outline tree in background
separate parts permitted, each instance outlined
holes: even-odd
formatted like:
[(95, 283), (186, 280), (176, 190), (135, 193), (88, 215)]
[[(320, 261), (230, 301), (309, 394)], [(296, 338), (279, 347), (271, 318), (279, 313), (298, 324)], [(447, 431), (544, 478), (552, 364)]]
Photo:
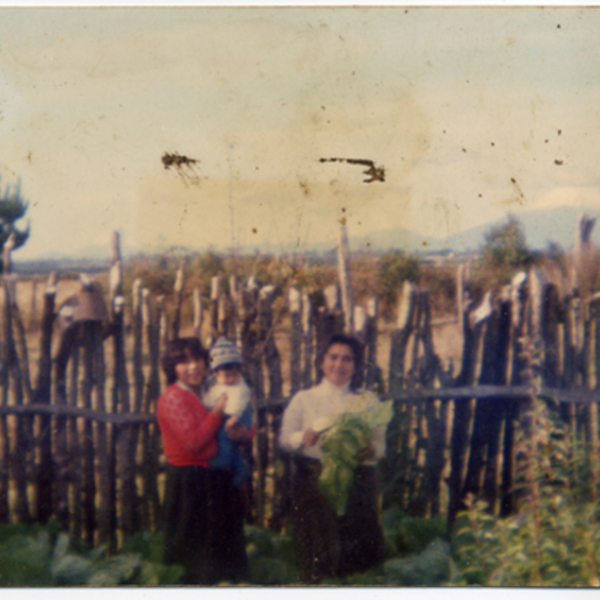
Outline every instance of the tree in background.
[(482, 262), (486, 265), (506, 271), (525, 267), (532, 263), (534, 253), (527, 247), (525, 232), (522, 224), (514, 215), (510, 214), (505, 222), (494, 227), (484, 235), (484, 244), (481, 253)]
[(0, 183), (0, 273), (4, 273), (5, 268), (4, 261), (4, 249), (8, 242), (12, 251), (24, 245), (28, 238), (30, 233), (30, 224), (28, 223), (26, 229), (21, 230), (14, 224), (22, 218), (23, 218), (28, 208), (28, 202), (21, 196), (21, 186), (19, 181), (16, 188), (6, 185), (3, 192)]
[(380, 259), (378, 276), (379, 282), (379, 297), (382, 302), (382, 310), (384, 315), (389, 317), (397, 301), (397, 295), (403, 284), (406, 280), (414, 282), (419, 278), (420, 272), (420, 266), (418, 258), (412, 255), (408, 255), (399, 250), (386, 252)]

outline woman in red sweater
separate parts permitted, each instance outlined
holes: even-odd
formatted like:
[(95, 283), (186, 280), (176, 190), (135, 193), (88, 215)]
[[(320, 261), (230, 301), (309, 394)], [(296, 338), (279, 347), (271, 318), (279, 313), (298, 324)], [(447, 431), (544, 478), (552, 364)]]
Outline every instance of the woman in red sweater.
[[(219, 399), (213, 409), (208, 411), (201, 402), (201, 386), (207, 369), (208, 355), (197, 338), (178, 338), (168, 343), (162, 362), (169, 386), (158, 401), (156, 413), (163, 440), (164, 452), (167, 459), (167, 478), (165, 498), (165, 564), (180, 564), (186, 569), (182, 583), (210, 585), (221, 581), (238, 582), (247, 578), (247, 561), (243, 528), (243, 499), (238, 488), (231, 485), (231, 472), (209, 469), (209, 460), (217, 454), (216, 434), (222, 422), (226, 401), (226, 395)], [(249, 442), (250, 433), (241, 423), (229, 436), (235, 443)]]

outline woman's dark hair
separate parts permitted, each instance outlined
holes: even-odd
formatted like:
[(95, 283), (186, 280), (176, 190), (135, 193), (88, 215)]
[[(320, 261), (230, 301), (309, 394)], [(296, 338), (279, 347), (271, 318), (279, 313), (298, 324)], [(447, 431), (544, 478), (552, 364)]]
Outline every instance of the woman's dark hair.
[(319, 354), (318, 361), (318, 366), (319, 382), (323, 376), (321, 368), (324, 358), (331, 346), (338, 344), (344, 345), (350, 348), (352, 352), (354, 363), (354, 372), (350, 384), (350, 388), (354, 391), (361, 387), (363, 381), (364, 353), (364, 345), (356, 338), (346, 334), (341, 333), (334, 334), (322, 348)]
[(177, 379), (175, 368), (177, 364), (188, 361), (190, 359), (200, 360), (204, 361), (205, 365), (209, 365), (209, 358), (208, 351), (203, 348), (198, 338), (189, 337), (179, 338), (171, 340), (167, 343), (165, 351), (162, 357), (162, 368), (166, 375), (167, 379), (169, 385), (175, 383)]

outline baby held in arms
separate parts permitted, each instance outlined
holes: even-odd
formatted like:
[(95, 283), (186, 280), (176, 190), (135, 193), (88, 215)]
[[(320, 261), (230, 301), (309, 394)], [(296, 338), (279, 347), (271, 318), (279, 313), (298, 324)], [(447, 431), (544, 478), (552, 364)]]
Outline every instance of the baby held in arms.
[(211, 468), (231, 470), (233, 478), (233, 484), (238, 486), (251, 477), (251, 471), (243, 456), (241, 449), (227, 436), (240, 422), (247, 427), (251, 426), (252, 416), (250, 400), (251, 396), (250, 390), (243, 378), (241, 368), (243, 363), (242, 358), (236, 346), (224, 337), (220, 337), (210, 351), (210, 366), (215, 382), (206, 395), (204, 403), (208, 409), (215, 405), (221, 396), (226, 395), (227, 399), (224, 424), (217, 435), (218, 453), (209, 463)]

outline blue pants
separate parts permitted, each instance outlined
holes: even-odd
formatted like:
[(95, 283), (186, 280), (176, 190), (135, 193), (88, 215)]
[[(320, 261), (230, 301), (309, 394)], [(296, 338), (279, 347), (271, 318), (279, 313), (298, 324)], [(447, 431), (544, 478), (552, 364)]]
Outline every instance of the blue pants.
[[(232, 484), (237, 487), (251, 478), (251, 470), (245, 459), (241, 450), (236, 443), (231, 440), (225, 431), (223, 423), (217, 433), (217, 439), (218, 451), (216, 456), (212, 458), (209, 462), (210, 467), (214, 469), (227, 470), (232, 473)], [(252, 416), (251, 407), (247, 406), (239, 421), (247, 427), (250, 427), (252, 423)]]

